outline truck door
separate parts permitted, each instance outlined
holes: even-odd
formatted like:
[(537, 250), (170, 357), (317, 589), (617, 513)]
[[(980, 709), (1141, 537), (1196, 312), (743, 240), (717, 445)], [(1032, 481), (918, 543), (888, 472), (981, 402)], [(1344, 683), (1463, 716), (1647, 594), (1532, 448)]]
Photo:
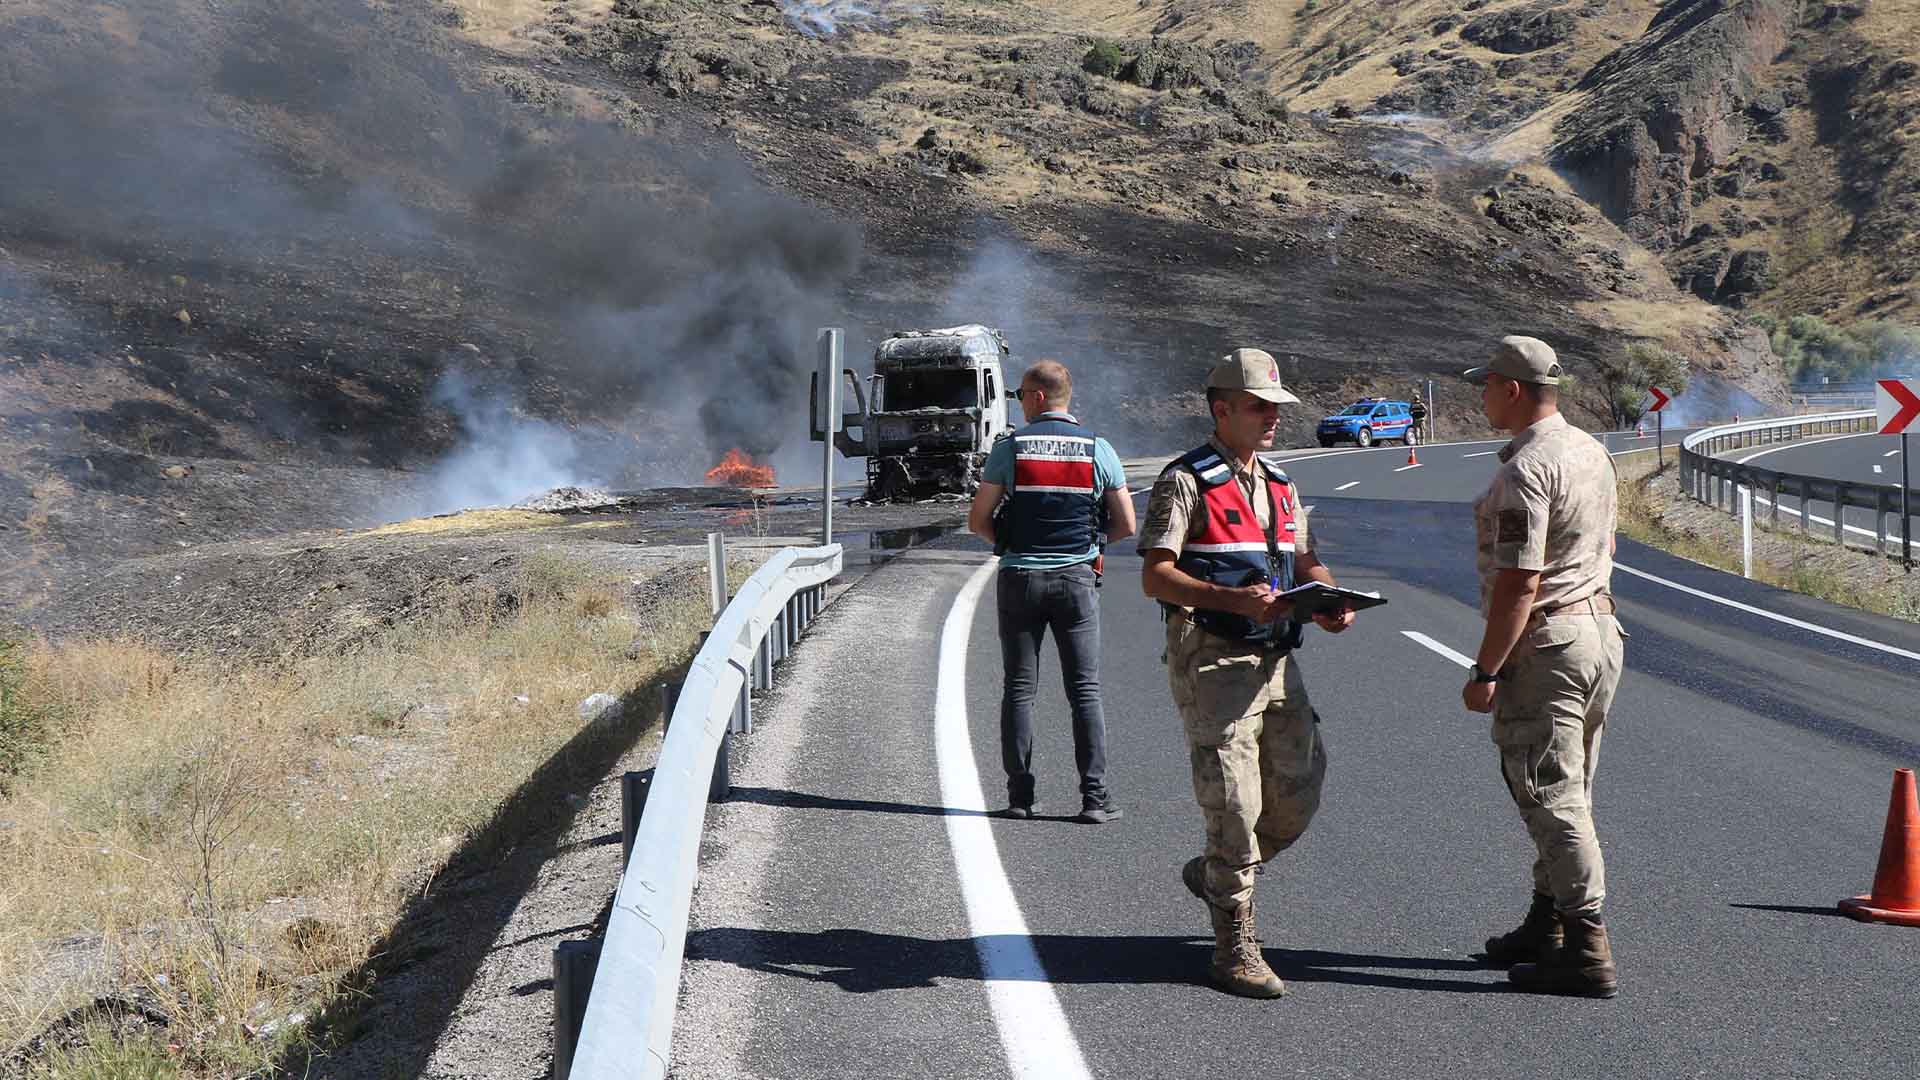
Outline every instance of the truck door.
[(999, 432), (999, 424), (995, 421), (1004, 415), (999, 398), (999, 382), (995, 368), (989, 366), (982, 369), (982, 391), (980, 399), (979, 447), (990, 448)]

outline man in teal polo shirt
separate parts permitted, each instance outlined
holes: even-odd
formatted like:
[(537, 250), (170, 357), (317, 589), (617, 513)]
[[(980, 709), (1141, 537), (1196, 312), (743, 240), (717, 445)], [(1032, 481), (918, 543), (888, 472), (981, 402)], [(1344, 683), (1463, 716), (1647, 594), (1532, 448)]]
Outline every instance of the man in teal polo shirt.
[(1121, 817), (1105, 785), (1105, 728), (1099, 686), (1100, 631), (1097, 592), (1101, 538), (1116, 542), (1135, 533), (1135, 517), (1121, 462), (1111, 446), (1071, 415), (1071, 376), (1058, 361), (1041, 360), (1024, 373), (1019, 396), (1026, 424), (992, 449), (969, 513), (968, 527), (1003, 555), (997, 579), (997, 602), (1004, 671), (1000, 735), (1008, 786), (1007, 818), (1032, 818), (1037, 807), (1035, 778), (1031, 770), (1032, 716), (1041, 644), (1049, 628), (1054, 634), (1071, 711), (1082, 806), (1078, 821), (1095, 825)]

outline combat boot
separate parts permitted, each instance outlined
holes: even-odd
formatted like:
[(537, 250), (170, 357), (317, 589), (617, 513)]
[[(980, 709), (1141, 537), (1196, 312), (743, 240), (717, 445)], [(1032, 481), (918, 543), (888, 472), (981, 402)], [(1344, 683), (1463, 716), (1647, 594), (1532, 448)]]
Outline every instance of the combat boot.
[(1212, 903), (1208, 904), (1215, 936), (1215, 945), (1209, 975), (1213, 986), (1229, 993), (1250, 998), (1277, 998), (1285, 993), (1284, 983), (1270, 968), (1263, 957), (1257, 937), (1253, 902), (1249, 900), (1236, 910), (1226, 911)]
[(1564, 933), (1551, 896), (1535, 893), (1530, 907), (1520, 926), (1513, 931), (1486, 939), (1485, 955), (1489, 964), (1503, 968), (1524, 962), (1537, 962), (1549, 958), (1563, 943)]
[(1509, 970), (1509, 981), (1518, 988), (1532, 992), (1602, 998), (1614, 997), (1617, 992), (1617, 975), (1606, 929), (1598, 913), (1591, 915), (1561, 915), (1565, 943), (1552, 956), (1536, 963), (1520, 963)]

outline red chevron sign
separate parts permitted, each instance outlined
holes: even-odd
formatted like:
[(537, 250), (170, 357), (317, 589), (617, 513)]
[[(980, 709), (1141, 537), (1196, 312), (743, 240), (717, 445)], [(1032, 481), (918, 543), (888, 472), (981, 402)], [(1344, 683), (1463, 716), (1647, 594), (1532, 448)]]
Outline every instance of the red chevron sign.
[(1653, 402), (1646, 411), (1659, 413), (1671, 400), (1670, 396), (1659, 388), (1650, 386), (1649, 391), (1653, 398)]
[(1877, 418), (1880, 434), (1906, 434), (1916, 419), (1920, 418), (1920, 380), (1881, 379), (1877, 382), (1876, 399)]

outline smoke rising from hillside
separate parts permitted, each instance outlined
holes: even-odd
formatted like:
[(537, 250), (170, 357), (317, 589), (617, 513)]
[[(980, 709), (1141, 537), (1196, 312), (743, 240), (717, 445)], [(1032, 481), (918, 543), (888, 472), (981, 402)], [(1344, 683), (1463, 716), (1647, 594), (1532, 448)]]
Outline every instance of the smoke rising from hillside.
[(598, 486), (599, 482), (583, 469), (580, 444), (566, 428), (526, 414), (516, 401), (485, 391), (465, 372), (455, 368), (444, 375), (433, 391), (433, 401), (455, 412), (463, 432), (458, 447), (430, 470), (424, 503), (405, 508), (410, 515), (447, 513), (470, 507), (504, 506), (539, 492), (563, 486)]
[[(368, 309), (393, 310), (382, 292), (396, 279), (429, 275), (457, 293), (454, 318), (397, 323), (428, 348), (374, 345), (388, 364), (415, 363), (421, 392), (434, 383), (443, 349), (473, 339), (514, 362), (448, 381), (462, 389), (408, 399), (416, 408), (457, 411), (468, 431), (459, 460), (499, 462), (495, 475), (520, 476), (516, 454), (581, 472), (661, 480), (690, 479), (734, 445), (765, 455), (802, 432), (807, 341), (861, 256), (858, 230), (760, 185), (738, 159), (642, 139), (613, 125), (517, 109), (493, 88), (469, 89), (437, 29), (354, 0), (287, 5), (258, 0), (223, 3), (210, 21), (200, 0), (150, 0), (126, 12), (131, 34), (41, 15), (0, 24), (14, 42), (0, 49), (0, 231), (42, 248), (175, 269), (215, 292), (248, 295), (243, 316), (310, 323), (319, 335), (366, 329), (359, 345), (387, 329), (350, 325)], [(647, 430), (648, 439), (597, 443), (591, 454), (622, 446), (618, 461), (560, 447), (564, 428), (530, 429), (499, 408), (455, 409), (488, 398), (573, 403), (582, 414)], [(350, 372), (359, 361), (344, 354), (332, 364)]]

